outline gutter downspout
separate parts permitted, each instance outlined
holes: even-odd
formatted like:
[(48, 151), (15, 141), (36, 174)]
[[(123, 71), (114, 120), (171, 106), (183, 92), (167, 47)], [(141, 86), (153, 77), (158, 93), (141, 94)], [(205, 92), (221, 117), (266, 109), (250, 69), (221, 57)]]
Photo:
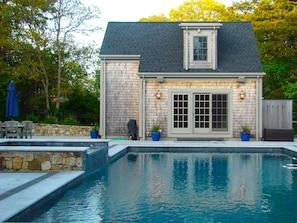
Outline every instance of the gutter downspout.
[(259, 78), (259, 75), (258, 75), (256, 83), (256, 87), (257, 91), (256, 93), (257, 97), (257, 103), (256, 101), (257, 107), (256, 105), (257, 117), (256, 121), (257, 131), (256, 140), (259, 140), (260, 137), (260, 140), (263, 136), (262, 137), (263, 132), (262, 129), (263, 125), (262, 124), (263, 113), (262, 108), (262, 90), (259, 89), (262, 89), (262, 78)]
[(258, 75), (256, 82), (256, 139), (258, 142), (259, 136), (259, 121), (260, 117), (258, 116), (260, 116), (259, 111), (259, 82), (258, 84), (259, 80), (259, 76)]
[(185, 66), (184, 64), (185, 70), (188, 70), (189, 62), (189, 36), (188, 27), (186, 27), (186, 31), (184, 31), (185, 33), (185, 40), (186, 40), (185, 44), (186, 44), (184, 52), (185, 54)]
[(257, 113), (256, 118), (256, 139), (258, 142), (259, 138), (259, 121), (260, 117), (259, 108), (259, 96), (260, 98), (259, 91), (259, 75), (258, 75), (256, 83), (256, 115)]
[(142, 139), (145, 140), (146, 138), (146, 133), (145, 131), (146, 127), (145, 122), (146, 124), (146, 112), (145, 114), (146, 110), (146, 81), (143, 75), (142, 86), (142, 109), (143, 107), (142, 112)]
[(217, 66), (217, 30), (216, 32), (215, 27), (214, 25), (213, 36), (213, 45), (215, 46), (213, 46), (215, 50), (213, 65), (213, 70), (216, 70)]
[(104, 57), (101, 61), (103, 62), (101, 72), (102, 70), (102, 75), (100, 75), (100, 133), (102, 137), (102, 138), (106, 138), (106, 100), (106, 61)]
[(145, 82), (144, 77), (143, 77), (139, 79), (139, 87), (140, 85), (139, 92), (139, 114), (139, 127), (138, 125), (139, 132), (139, 136), (141, 139), (145, 139), (145, 134), (144, 127), (143, 127), (145, 123), (145, 105), (144, 96), (145, 92), (144, 90)]

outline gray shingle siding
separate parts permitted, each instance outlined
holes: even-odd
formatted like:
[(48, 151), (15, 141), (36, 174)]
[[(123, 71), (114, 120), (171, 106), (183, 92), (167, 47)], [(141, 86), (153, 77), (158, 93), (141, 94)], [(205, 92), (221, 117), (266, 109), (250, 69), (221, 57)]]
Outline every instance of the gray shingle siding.
[(250, 22), (222, 22), (223, 26), (218, 31), (218, 66), (216, 70), (195, 69), (183, 70), (183, 31), (179, 26), (180, 22), (147, 22), (143, 23), (137, 22), (109, 22), (106, 31), (100, 53), (102, 55), (141, 55), (139, 72), (166, 72), (170, 73), (175, 72), (220, 72), (224, 73), (229, 72), (263, 72), (263, 71), (252, 27)]

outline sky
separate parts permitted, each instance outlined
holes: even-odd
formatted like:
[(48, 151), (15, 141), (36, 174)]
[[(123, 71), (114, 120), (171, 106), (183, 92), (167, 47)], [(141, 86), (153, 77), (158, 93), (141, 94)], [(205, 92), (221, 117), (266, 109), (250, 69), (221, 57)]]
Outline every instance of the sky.
[[(90, 39), (101, 45), (104, 35), (105, 30), (108, 22), (114, 21), (119, 22), (137, 22), (140, 18), (147, 17), (154, 15), (164, 14), (167, 17), (171, 8), (177, 9), (179, 5), (183, 4), (184, 0), (82, 0), (87, 5), (94, 5), (98, 7), (101, 12), (98, 26), (102, 27), (103, 31), (100, 31), (88, 38), (86, 36), (86, 40)], [(226, 6), (230, 5), (232, 0), (217, 0), (217, 2), (223, 2)]]

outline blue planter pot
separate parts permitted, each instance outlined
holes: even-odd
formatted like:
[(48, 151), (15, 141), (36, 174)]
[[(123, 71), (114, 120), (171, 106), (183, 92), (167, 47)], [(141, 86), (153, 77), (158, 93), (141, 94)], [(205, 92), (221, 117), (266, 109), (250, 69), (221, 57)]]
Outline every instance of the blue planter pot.
[(92, 130), (91, 129), (90, 134), (91, 138), (98, 138), (98, 131)]
[(159, 141), (160, 139), (160, 134), (162, 133), (158, 132), (152, 132), (151, 134), (153, 142), (154, 141)]
[(243, 141), (249, 141), (250, 137), (250, 133), (246, 133), (242, 132), (240, 134), (242, 142)]

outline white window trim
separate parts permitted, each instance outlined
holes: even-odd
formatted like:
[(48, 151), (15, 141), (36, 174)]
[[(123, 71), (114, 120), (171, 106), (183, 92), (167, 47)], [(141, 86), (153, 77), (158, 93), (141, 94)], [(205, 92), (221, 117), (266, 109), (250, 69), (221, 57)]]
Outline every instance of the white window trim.
[[(184, 65), (183, 66), (185, 70), (192, 69), (210, 69), (217, 70), (217, 33), (220, 28), (224, 24), (220, 23), (203, 23), (199, 22), (195, 23), (190, 23), (187, 22), (178, 24), (183, 31), (184, 37), (184, 42), (183, 61)], [(193, 61), (193, 35), (201, 36), (208, 36), (208, 56), (207, 61)]]
[[(188, 53), (189, 51), (188, 67), (191, 69), (208, 69), (213, 67), (212, 62), (213, 64), (214, 59), (213, 57), (215, 56), (216, 50), (211, 44), (211, 41), (213, 37), (213, 31), (211, 30), (201, 30), (200, 33), (197, 33), (197, 31), (192, 30), (190, 31), (189, 32), (189, 41), (188, 39), (189, 44)], [(194, 38), (196, 37), (207, 37), (207, 60), (204, 61), (194, 60)]]

